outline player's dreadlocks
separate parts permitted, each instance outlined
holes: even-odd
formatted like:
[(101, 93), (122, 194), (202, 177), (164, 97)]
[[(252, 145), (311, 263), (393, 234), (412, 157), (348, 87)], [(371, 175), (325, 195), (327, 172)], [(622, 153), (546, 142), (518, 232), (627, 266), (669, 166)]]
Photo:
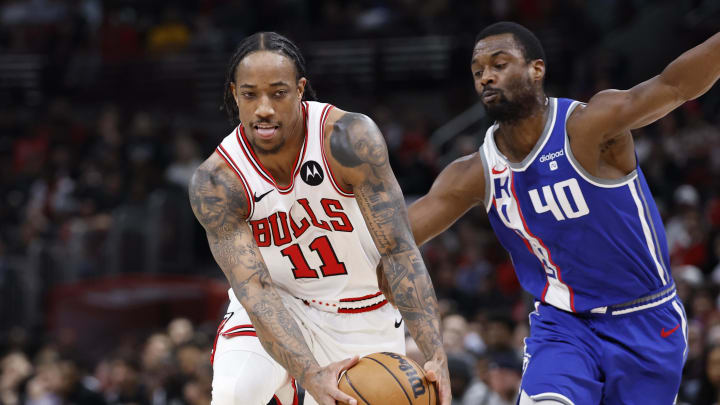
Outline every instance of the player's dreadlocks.
[[(296, 69), (296, 79), (303, 77), (307, 78), (305, 64), (305, 60), (297, 46), (287, 38), (275, 32), (259, 32), (243, 39), (236, 49), (231, 59), (227, 70), (224, 91), (224, 109), (228, 115), (231, 122), (235, 125), (238, 123), (238, 109), (230, 87), (230, 83), (234, 82), (236, 69), (240, 62), (250, 53), (261, 50), (267, 50), (283, 54), (293, 61)], [(316, 100), (316, 95), (308, 80), (304, 90), (303, 99), (312, 101)]]

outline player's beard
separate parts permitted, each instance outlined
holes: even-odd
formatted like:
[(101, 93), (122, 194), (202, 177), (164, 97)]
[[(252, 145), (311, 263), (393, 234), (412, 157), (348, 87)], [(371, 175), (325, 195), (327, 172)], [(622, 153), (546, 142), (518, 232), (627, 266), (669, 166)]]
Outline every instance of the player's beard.
[[(487, 87), (483, 90), (490, 90), (498, 92), (498, 96), (495, 102), (488, 105), (483, 102), (488, 117), (495, 121), (502, 123), (513, 123), (528, 117), (533, 114), (538, 105), (537, 98), (535, 91), (529, 79), (523, 78), (519, 78), (511, 81), (505, 90), (491, 87)], [(509, 99), (506, 94), (512, 94), (512, 99)]]

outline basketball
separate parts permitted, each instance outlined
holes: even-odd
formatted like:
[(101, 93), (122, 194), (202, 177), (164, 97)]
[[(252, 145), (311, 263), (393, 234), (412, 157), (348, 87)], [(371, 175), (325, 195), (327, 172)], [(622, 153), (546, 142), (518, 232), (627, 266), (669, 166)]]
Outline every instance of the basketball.
[(361, 358), (358, 363), (341, 375), (338, 384), (339, 389), (356, 399), (359, 405), (434, 405), (438, 402), (435, 385), (427, 381), (424, 371), (416, 362), (405, 356), (396, 353), (382, 352), (371, 354)]

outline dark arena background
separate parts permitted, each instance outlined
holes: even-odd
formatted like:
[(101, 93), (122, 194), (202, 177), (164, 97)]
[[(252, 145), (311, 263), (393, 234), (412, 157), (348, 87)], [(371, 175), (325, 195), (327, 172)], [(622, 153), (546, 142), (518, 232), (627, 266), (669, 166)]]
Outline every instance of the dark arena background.
[[(371, 116), (385, 134), (395, 173), (409, 202), (426, 192), (439, 171), (455, 158), (476, 151), (490, 123), (474, 91), (469, 65), (474, 36), (495, 20), (516, 20), (535, 32), (547, 50), (547, 94), (585, 100), (602, 88), (628, 88), (659, 73), (668, 62), (720, 30), (720, 3), (716, 0), (392, 0), (388, 1), (292, 0), (187, 0), (174, 2), (129, 0), (0, 0), (0, 404), (210, 404), (211, 374), (210, 358), (215, 332), (227, 304), (227, 282), (210, 255), (204, 233), (190, 211), (187, 193), (188, 178), (232, 128), (221, 107), (226, 63), (239, 40), (259, 30), (276, 30), (298, 43), (307, 60), (308, 76), (322, 101)], [(673, 274), (689, 317), (689, 355), (679, 396), (681, 404), (717, 404), (720, 395), (720, 85), (702, 97), (686, 104), (651, 126), (635, 131), (637, 154), (666, 225)], [(522, 351), (532, 299), (522, 293), (509, 259), (491, 231), (482, 207), (469, 212), (451, 229), (422, 248), (441, 305), (443, 334), (453, 381), (454, 404), (513, 405), (520, 379)], [(418, 355), (410, 338), (408, 353)]]

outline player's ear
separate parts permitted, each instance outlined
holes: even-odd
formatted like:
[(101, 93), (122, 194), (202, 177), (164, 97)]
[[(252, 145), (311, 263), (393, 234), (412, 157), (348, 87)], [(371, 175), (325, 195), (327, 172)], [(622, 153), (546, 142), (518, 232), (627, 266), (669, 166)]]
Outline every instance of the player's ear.
[(305, 87), (307, 83), (307, 79), (305, 77), (301, 77), (297, 82), (298, 98), (301, 101), (305, 90)]
[(529, 67), (530, 65), (530, 72), (531, 78), (535, 81), (542, 81), (544, 77), (545, 73), (545, 62), (541, 59), (537, 59), (530, 62)]
[(235, 101), (236, 105), (239, 105), (238, 101), (238, 97), (236, 93), (236, 87), (234, 82), (230, 82), (229, 87)]

